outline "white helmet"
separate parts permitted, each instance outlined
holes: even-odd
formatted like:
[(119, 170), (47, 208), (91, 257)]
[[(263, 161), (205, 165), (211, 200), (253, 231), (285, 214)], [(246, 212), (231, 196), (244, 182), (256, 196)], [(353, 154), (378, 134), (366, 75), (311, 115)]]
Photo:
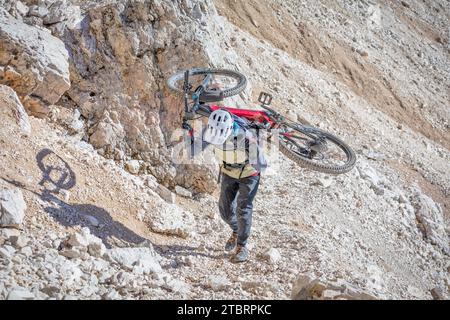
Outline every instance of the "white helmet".
[(222, 145), (231, 134), (232, 132), (234, 120), (229, 112), (221, 109), (211, 112), (209, 117), (207, 127), (203, 137), (206, 142), (216, 145)]

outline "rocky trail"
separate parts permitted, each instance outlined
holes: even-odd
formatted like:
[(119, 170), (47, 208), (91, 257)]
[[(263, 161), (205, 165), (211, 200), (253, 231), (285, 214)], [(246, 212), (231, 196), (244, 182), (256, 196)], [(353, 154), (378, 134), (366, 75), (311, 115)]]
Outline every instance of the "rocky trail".
[[(442, 299), (449, 299), (450, 167), (449, 135), (450, 75), (449, 12), (447, 1), (244, 1), (220, 0), (154, 1), (0, 0), (0, 299)], [(256, 197), (250, 246), (251, 260), (243, 265), (230, 263), (223, 247), (230, 233), (217, 211), (217, 165), (205, 164), (175, 164), (172, 159), (182, 112), (180, 100), (168, 91), (164, 81), (177, 70), (195, 66), (212, 66), (238, 70), (247, 76), (249, 84), (242, 94), (224, 101), (230, 105), (256, 107), (255, 101), (261, 89), (273, 93), (275, 108), (294, 120), (304, 121), (336, 134), (353, 147), (359, 157), (355, 169), (345, 175), (331, 176), (304, 169), (276, 152)]]

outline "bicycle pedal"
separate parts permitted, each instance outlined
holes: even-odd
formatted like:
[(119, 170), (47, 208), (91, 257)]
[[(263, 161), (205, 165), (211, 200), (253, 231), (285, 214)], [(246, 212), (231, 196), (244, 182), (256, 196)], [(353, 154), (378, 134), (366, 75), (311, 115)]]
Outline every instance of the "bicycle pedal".
[(271, 104), (273, 96), (266, 92), (261, 91), (258, 98), (258, 102), (259, 102), (263, 105), (267, 106)]

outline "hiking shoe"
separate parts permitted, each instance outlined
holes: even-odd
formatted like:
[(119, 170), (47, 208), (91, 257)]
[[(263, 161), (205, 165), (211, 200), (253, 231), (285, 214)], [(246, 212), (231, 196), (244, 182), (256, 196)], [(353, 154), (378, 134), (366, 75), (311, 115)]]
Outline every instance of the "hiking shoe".
[(248, 249), (244, 246), (237, 246), (236, 252), (232, 258), (231, 261), (237, 263), (241, 262), (245, 262), (248, 259), (249, 253)]
[(225, 249), (226, 251), (230, 251), (232, 250), (236, 247), (237, 239), (237, 233), (235, 233), (233, 232), (231, 236), (228, 240), (225, 245)]

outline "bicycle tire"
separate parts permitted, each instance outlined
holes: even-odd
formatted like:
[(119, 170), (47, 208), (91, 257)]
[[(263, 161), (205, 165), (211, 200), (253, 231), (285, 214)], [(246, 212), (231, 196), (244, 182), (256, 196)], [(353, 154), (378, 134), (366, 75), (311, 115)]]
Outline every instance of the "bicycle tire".
[[(281, 136), (280, 137), (280, 150), (284, 155), (297, 164), (305, 168), (311, 169), (315, 171), (331, 174), (343, 174), (348, 172), (354, 168), (356, 161), (356, 156), (353, 150), (343, 141), (339, 138), (323, 130), (314, 127), (306, 126), (302, 126), (308, 129), (308, 133), (319, 134), (336, 145), (346, 154), (347, 160), (344, 165), (336, 165), (322, 164), (312, 160), (306, 158), (301, 156), (290, 149), (286, 145)], [(302, 130), (295, 126), (287, 125), (291, 128), (297, 131), (302, 132)]]
[[(245, 76), (239, 72), (226, 69), (220, 69), (198, 68), (194, 68), (189, 70), (189, 76), (200, 75), (205, 75), (210, 74), (229, 77), (233, 78), (237, 80), (237, 84), (231, 88), (219, 91), (219, 93), (222, 93), (223, 97), (230, 97), (238, 94), (244, 90), (247, 84), (247, 80)], [(167, 81), (169, 88), (174, 92), (180, 94), (184, 93), (182, 89), (176, 85), (180, 80), (184, 80), (184, 76), (185, 70), (176, 73), (170, 77)], [(200, 102), (202, 99), (202, 95), (200, 95)], [(191, 94), (195, 93), (192, 90), (190, 93)]]

